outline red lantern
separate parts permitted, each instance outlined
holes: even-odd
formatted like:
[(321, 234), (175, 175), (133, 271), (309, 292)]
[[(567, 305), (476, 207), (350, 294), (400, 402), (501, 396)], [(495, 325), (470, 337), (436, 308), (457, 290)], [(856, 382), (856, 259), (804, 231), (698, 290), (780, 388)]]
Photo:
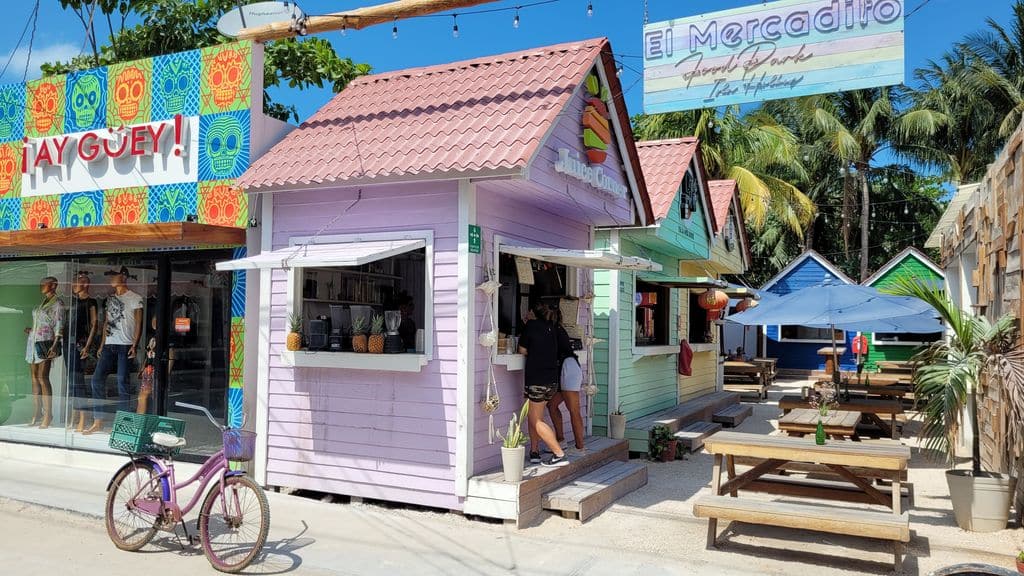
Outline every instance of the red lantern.
[(750, 297), (746, 297), (739, 302), (736, 307), (736, 312), (742, 312), (749, 309), (756, 307), (759, 303), (758, 301)]
[(720, 317), (721, 312), (725, 309), (728, 304), (728, 297), (723, 291), (712, 289), (708, 289), (698, 297), (698, 302), (699, 306), (707, 311), (707, 317), (710, 322)]

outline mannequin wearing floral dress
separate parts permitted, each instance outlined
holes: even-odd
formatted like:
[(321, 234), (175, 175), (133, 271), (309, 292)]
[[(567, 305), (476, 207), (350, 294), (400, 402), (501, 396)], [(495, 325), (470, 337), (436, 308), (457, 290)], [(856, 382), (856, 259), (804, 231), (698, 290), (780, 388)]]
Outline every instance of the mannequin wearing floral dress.
[(33, 415), (28, 426), (38, 426), (42, 429), (48, 428), (52, 419), (52, 386), (50, 380), (50, 371), (53, 359), (59, 356), (61, 343), (63, 336), (63, 323), (65, 316), (65, 305), (57, 293), (58, 281), (52, 277), (45, 277), (40, 282), (40, 289), (43, 299), (40, 305), (34, 308), (32, 312), (33, 325), (25, 330), (27, 336), (26, 361), (29, 365), (32, 383)]

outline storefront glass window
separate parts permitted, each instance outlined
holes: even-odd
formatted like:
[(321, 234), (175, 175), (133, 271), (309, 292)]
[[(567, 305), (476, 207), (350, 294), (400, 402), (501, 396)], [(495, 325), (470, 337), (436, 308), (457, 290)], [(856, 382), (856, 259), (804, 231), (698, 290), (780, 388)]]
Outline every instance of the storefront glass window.
[(670, 320), (670, 289), (637, 280), (635, 298), (635, 345), (639, 347), (669, 344)]

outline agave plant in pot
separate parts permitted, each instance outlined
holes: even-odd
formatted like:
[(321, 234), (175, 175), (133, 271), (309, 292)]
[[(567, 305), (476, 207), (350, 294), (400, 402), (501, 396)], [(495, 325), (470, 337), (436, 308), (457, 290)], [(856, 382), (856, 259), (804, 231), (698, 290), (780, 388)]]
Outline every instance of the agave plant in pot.
[(518, 482), (522, 480), (525, 463), (525, 445), (529, 438), (523, 431), (522, 426), (527, 418), (529, 403), (525, 401), (520, 412), (511, 416), (506, 435), (502, 435), (499, 429), (498, 434), (502, 441), (501, 451), (504, 477), (506, 482)]
[(615, 411), (609, 415), (609, 434), (612, 439), (624, 439), (626, 421), (626, 417), (620, 404)]
[[(928, 346), (914, 356), (913, 360), (918, 366), (913, 378), (915, 395), (924, 399), (922, 438), (927, 448), (944, 459), (950, 467), (946, 474), (956, 522), (964, 530), (986, 533), (1006, 528), (1015, 491), (1016, 478), (982, 469), (981, 440), (976, 403), (982, 394), (999, 394), (998, 402), (1006, 409), (1005, 431), (1007, 443), (1012, 446), (1024, 442), (1024, 350), (1017, 345), (1017, 318), (1007, 314), (995, 321), (962, 310), (941, 291), (908, 278), (900, 278), (886, 291), (895, 295), (916, 297), (931, 305), (949, 328), (949, 337)], [(972, 433), (971, 469), (954, 469), (957, 439), (966, 417)]]

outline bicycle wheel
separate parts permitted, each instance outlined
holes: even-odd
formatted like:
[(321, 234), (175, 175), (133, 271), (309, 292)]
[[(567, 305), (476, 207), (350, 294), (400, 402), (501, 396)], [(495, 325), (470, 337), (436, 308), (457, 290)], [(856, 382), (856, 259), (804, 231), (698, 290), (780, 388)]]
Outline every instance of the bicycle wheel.
[(221, 485), (217, 482), (207, 495), (200, 510), (199, 525), (199, 535), (205, 555), (215, 569), (223, 572), (234, 573), (245, 569), (261, 551), (266, 541), (270, 523), (269, 503), (263, 490), (258, 484), (247, 476), (240, 475), (227, 478), (224, 483), (224, 498), (221, 498)]
[(151, 541), (158, 529), (158, 517), (142, 512), (130, 504), (133, 500), (141, 498), (158, 501), (162, 500), (162, 486), (160, 481), (156, 479), (160, 474), (151, 462), (144, 460), (139, 460), (123, 468), (112, 479), (105, 506), (105, 524), (108, 535), (118, 549), (129, 551), (137, 551)]

